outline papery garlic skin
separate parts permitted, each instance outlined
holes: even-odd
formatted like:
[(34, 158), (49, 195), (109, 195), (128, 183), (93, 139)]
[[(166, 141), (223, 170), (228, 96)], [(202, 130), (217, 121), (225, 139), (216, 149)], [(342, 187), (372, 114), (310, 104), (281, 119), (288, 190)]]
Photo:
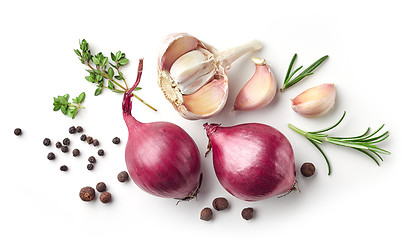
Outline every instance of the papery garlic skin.
[(175, 33), (167, 36), (161, 46), (158, 61), (158, 83), (165, 96), (179, 113), (185, 118), (190, 120), (205, 119), (213, 116), (222, 110), (228, 98), (228, 78), (226, 72), (230, 67), (233, 61), (247, 53), (261, 48), (261, 43), (255, 40), (236, 48), (232, 48), (222, 52), (186, 33)]
[(311, 88), (303, 92), (293, 99), (292, 100), (292, 109), (299, 114), (304, 117), (311, 118), (319, 117), (324, 115), (332, 109), (335, 103), (336, 97), (336, 90), (334, 84), (324, 84)]
[(238, 94), (235, 101), (233, 110), (241, 110), (245, 111), (254, 110), (260, 109), (268, 105), (273, 99), (277, 91), (277, 83), (275, 78), (270, 68), (264, 59), (252, 58), (252, 61), (255, 63), (256, 67), (254, 75), (251, 78), (243, 87)]

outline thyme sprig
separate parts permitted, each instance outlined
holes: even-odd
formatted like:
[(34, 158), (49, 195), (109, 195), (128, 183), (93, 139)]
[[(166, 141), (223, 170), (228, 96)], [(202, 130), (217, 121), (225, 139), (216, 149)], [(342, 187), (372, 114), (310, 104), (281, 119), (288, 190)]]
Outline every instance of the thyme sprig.
[(287, 72), (285, 78), (283, 86), (279, 91), (283, 91), (288, 88), (292, 86), (300, 81), (304, 78), (308, 76), (313, 74), (315, 69), (325, 61), (328, 57), (328, 55), (326, 55), (322, 57), (316, 61), (314, 63), (304, 70), (293, 79), (292, 78), (299, 70), (303, 68), (303, 66), (301, 66), (293, 71), (292, 70), (295, 61), (297, 57), (297, 54), (295, 53), (291, 61)]
[[(77, 55), (82, 64), (86, 65), (89, 69), (85, 70), (90, 74), (85, 77), (86, 80), (97, 85), (94, 95), (97, 96), (101, 94), (104, 89), (109, 89), (116, 93), (122, 93), (127, 92), (129, 88), (123, 73), (122, 74), (121, 68), (129, 63), (129, 61), (126, 57), (126, 54), (120, 51), (110, 54), (112, 62), (110, 62), (108, 57), (104, 56), (102, 52), (97, 53), (96, 55), (92, 55), (91, 51), (90, 51), (88, 42), (84, 39), (79, 41), (80, 49), (74, 49), (74, 51)], [(148, 107), (155, 111), (158, 111), (135, 94), (132, 93), (133, 96)], [(142, 88), (139, 87), (134, 90), (137, 91)], [(104, 81), (107, 82), (106, 86), (104, 85)]]
[(328, 158), (319, 145), (323, 144), (325, 142), (331, 143), (337, 145), (351, 148), (359, 151), (371, 158), (379, 167), (379, 160), (383, 161), (383, 158), (379, 155), (382, 154), (388, 155), (392, 153), (375, 145), (385, 140), (385, 139), (389, 137), (389, 130), (381, 134), (380, 133), (384, 126), (384, 124), (379, 127), (376, 131), (370, 133), (370, 128), (368, 127), (366, 131), (362, 134), (357, 136), (351, 137), (332, 137), (325, 133), (339, 125), (345, 116), (346, 112), (344, 112), (341, 118), (333, 125), (327, 128), (321, 130), (308, 132), (300, 129), (291, 124), (288, 124), (289, 128), (302, 135), (312, 143), (320, 152), (323, 156), (327, 164), (328, 168), (328, 175), (332, 174), (330, 164)]

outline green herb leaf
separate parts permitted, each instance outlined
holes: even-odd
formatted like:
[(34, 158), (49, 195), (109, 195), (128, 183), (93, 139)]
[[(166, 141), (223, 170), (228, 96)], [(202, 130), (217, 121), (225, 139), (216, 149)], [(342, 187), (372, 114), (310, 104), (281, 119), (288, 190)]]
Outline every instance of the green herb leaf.
[(101, 66), (105, 66), (108, 62), (108, 58), (106, 57), (102, 59), (102, 61)]
[(67, 103), (66, 105), (62, 105), (61, 107), (61, 111), (65, 116), (67, 113)]
[(94, 57), (93, 55), (92, 60), (94, 63), (94, 64), (99, 65), (100, 64), (100, 60), (95, 56)]
[(110, 78), (112, 79), (114, 75), (114, 70), (111, 68), (109, 68), (107, 74), (109, 77)]
[(94, 95), (97, 96), (102, 93), (102, 87), (98, 87), (95, 91)]
[(61, 106), (62, 105), (55, 105), (53, 109), (53, 111), (57, 111), (60, 110)]
[(116, 60), (114, 61), (119, 61), (120, 60), (122, 56), (122, 52), (120, 51), (119, 50), (116, 54)]
[(95, 79), (91, 76), (86, 76), (85, 79), (90, 82), (93, 83), (95, 82)]
[(111, 57), (112, 61), (116, 61), (116, 59), (115, 55), (111, 52)]
[(80, 57), (82, 57), (82, 55), (80, 51), (81, 50), (75, 49), (74, 48), (74, 52)]
[(99, 82), (103, 79), (102, 75), (96, 75), (95, 78), (95, 82)]
[(84, 100), (86, 95), (85, 92), (82, 92), (78, 97), (79, 104), (80, 102), (81, 104)]
[(109, 80), (108, 83), (108, 88), (112, 90), (116, 89), (115, 88), (115, 87), (112, 81)]
[(62, 105), (64, 105), (68, 103), (68, 100), (63, 96), (58, 96), (58, 102)]
[(129, 61), (129, 60), (125, 58), (121, 58), (119, 61), (119, 65), (123, 66), (127, 64)]

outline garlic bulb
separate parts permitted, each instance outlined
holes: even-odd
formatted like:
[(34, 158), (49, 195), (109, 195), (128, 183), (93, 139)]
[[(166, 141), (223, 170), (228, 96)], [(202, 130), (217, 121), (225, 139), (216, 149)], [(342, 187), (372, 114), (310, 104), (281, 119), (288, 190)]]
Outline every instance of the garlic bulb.
[(236, 98), (234, 106), (234, 110), (254, 110), (262, 108), (269, 104), (275, 96), (277, 89), (277, 85), (276, 80), (271, 70), (265, 60), (257, 58), (252, 58), (252, 61), (255, 63), (256, 67), (255, 73), (252, 77), (239, 92)]
[(226, 72), (234, 61), (248, 52), (257, 50), (261, 48), (260, 42), (254, 40), (244, 45), (221, 52), (209, 45), (186, 33), (174, 33), (167, 36), (164, 40), (162, 44), (158, 60), (158, 83), (166, 98), (183, 117), (190, 120), (210, 118), (222, 110), (228, 98), (228, 78)]
[(325, 114), (334, 106), (336, 97), (336, 92), (334, 84), (324, 84), (311, 88), (303, 92), (293, 99), (292, 100), (292, 109), (299, 114), (303, 116), (308, 118), (312, 118), (321, 116)]

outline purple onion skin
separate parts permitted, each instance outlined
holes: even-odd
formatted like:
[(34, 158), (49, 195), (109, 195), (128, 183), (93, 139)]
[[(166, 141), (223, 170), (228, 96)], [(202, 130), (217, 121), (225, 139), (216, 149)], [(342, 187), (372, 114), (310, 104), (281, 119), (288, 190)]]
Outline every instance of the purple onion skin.
[[(162, 122), (142, 123), (136, 120), (131, 114), (132, 103), (130, 90), (125, 94), (122, 106), (123, 108), (123, 117), (128, 128), (129, 134), (125, 152), (126, 165), (129, 173), (133, 181), (143, 190), (153, 195), (166, 198), (184, 199), (192, 196), (198, 188), (201, 173), (200, 158), (199, 150), (193, 140), (183, 129), (176, 125), (168, 122)], [(131, 90), (138, 86), (139, 78), (131, 89)]]
[(256, 201), (265, 199), (280, 194), (285, 193), (293, 189), (296, 179), (296, 174), (293, 150), (290, 143), (284, 135), (276, 129), (267, 125), (256, 123), (250, 123), (227, 127), (221, 127), (217, 124), (204, 124), (213, 152), (213, 163), (216, 175), (220, 183), (229, 193), (242, 200), (249, 201)]

